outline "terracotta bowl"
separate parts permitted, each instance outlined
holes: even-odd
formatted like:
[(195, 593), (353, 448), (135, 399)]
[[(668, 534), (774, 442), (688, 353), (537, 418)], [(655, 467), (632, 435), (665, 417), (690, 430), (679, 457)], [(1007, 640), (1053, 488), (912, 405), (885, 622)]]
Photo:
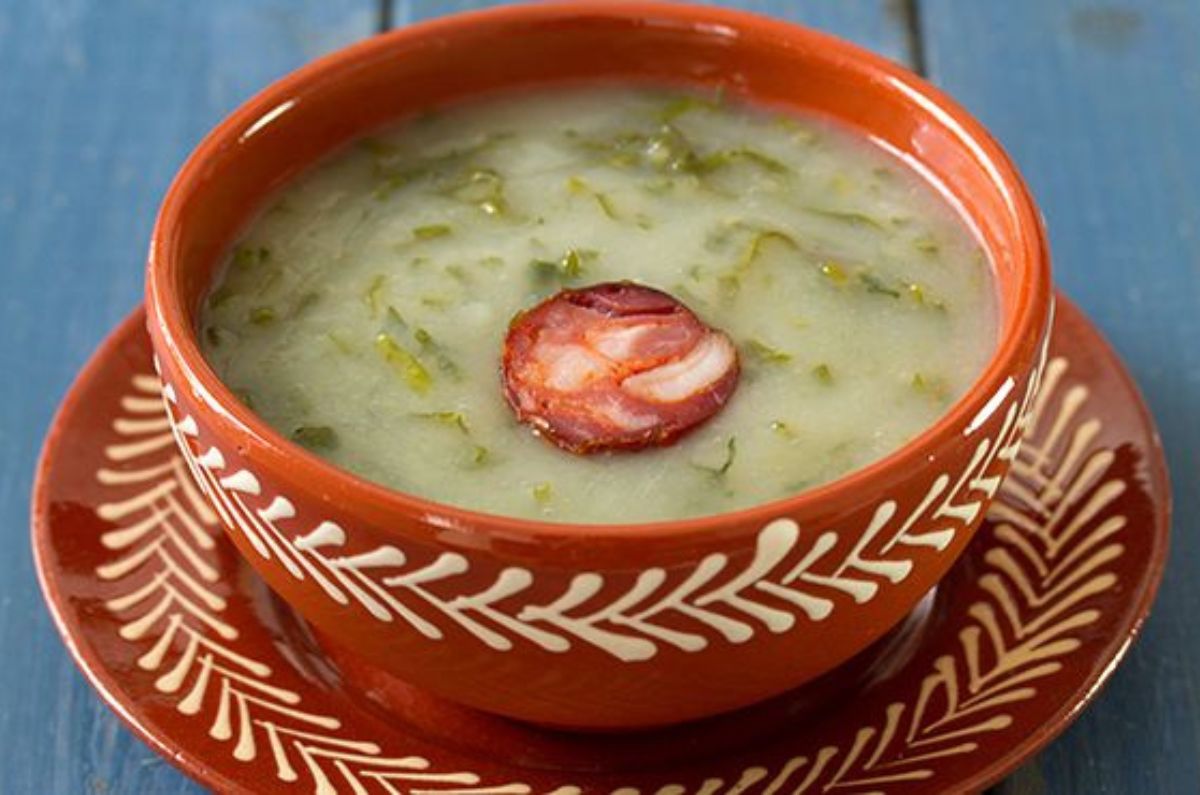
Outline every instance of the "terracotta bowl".
[[(796, 26), (736, 11), (673, 4), (586, 2), (512, 7), (455, 16), (398, 30), (335, 53), (289, 75), (239, 108), (202, 142), (171, 186), (154, 229), (147, 284), (148, 321), (180, 450), (238, 548), (276, 592), (332, 643), (387, 673), (437, 695), (495, 713), (554, 726), (595, 729), (647, 727), (718, 714), (794, 688), (853, 656), (898, 623), (941, 578), (969, 542), (1017, 451), (1038, 379), (1053, 306), (1048, 255), (1037, 211), (1012, 164), (982, 127), (946, 96), (898, 66), (842, 41)], [(952, 199), (977, 230), (994, 262), (1001, 322), (998, 349), (973, 387), (940, 421), (895, 453), (836, 482), (745, 511), (683, 521), (603, 526), (556, 524), (473, 513), (380, 487), (335, 468), (277, 434), (236, 400), (205, 362), (197, 342), (197, 311), (217, 265), (242, 227), (280, 184), (341, 144), (404, 115), (482, 93), (552, 83), (596, 80), (725, 87), (729, 94), (833, 117), (901, 155)]]

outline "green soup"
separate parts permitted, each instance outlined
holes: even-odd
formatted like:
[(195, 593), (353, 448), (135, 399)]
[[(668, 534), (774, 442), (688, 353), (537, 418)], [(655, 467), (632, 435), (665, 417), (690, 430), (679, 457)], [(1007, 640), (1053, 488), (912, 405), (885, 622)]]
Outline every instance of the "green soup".
[[(993, 350), (997, 323), (990, 266), (972, 233), (946, 201), (901, 161), (856, 134), (820, 121), (694, 96), (632, 88), (578, 88), (516, 95), (459, 106), (415, 119), (339, 152), (291, 183), (247, 229), (202, 310), (202, 335), (205, 357), (243, 401), (278, 431), (349, 471), (412, 494), (484, 512), (581, 523), (665, 520), (729, 511), (794, 494), (885, 456), (928, 427), (970, 386)], [(724, 410), (671, 447), (579, 457), (553, 447), (516, 421), (499, 387), (499, 356), (510, 318), (560, 289), (627, 278), (669, 292), (734, 340), (744, 369), (738, 389)]]

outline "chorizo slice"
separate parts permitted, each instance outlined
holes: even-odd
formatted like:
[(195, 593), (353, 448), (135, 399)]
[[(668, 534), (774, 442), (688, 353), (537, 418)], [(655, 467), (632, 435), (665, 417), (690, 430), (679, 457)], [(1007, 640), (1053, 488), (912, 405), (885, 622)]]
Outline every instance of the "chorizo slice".
[(570, 453), (585, 454), (668, 445), (715, 414), (731, 399), (741, 370), (737, 350), (727, 335), (706, 325), (689, 308), (667, 293), (631, 282), (616, 282), (562, 291), (515, 318), (505, 340), (502, 361), (502, 380), (505, 397), (518, 419), (548, 440)]

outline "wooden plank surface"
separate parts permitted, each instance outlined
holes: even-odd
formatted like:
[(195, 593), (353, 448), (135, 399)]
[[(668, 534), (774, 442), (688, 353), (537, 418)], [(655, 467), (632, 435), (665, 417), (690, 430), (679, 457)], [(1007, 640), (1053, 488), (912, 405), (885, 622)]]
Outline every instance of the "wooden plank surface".
[[(805, 0), (726, 0), (712, 4), (743, 9), (810, 25), (847, 38), (901, 63), (911, 64), (914, 54), (906, 2), (895, 0)], [(383, 0), (391, 3), (387, 19), (394, 27), (449, 13), (507, 4), (490, 0)]]
[[(0, 267), (10, 288), (0, 299), (6, 331), (0, 337), (0, 508), (10, 552), (0, 556), (0, 793), (191, 793), (200, 791), (125, 732), (82, 681), (55, 635), (33, 580), (25, 536), (31, 468), (47, 422), (68, 381), (105, 332), (140, 299), (142, 259), (154, 211), (170, 177), (199, 137), (242, 98), (318, 53), (368, 34), (382, 17), (399, 24), (488, 3), (465, 0), (323, 0), (208, 0), (202, 3), (59, 0), (0, 4)], [(1200, 4), (1187, 0), (1110, 4), (1025, 0), (991, 3), (950, 0), (741, 0), (733, 5), (822, 27), (910, 65), (925, 61), (933, 79), (959, 97), (996, 132), (1026, 173), (1049, 221), (1059, 281), (1108, 332), (1142, 384), (1164, 431), (1177, 487), (1175, 554), (1158, 608), (1142, 640), (1099, 702), (1069, 733), (995, 793), (1190, 793), (1200, 791), (1200, 636), (1187, 621), (1200, 611), (1200, 585), (1191, 577), (1200, 565), (1200, 240)], [(907, 11), (916, 7), (920, 24), (912, 26)]]
[(34, 579), (27, 540), (28, 499), (35, 456), (53, 410), (72, 376), (109, 329), (140, 301), (144, 255), (156, 207), (173, 173), (201, 135), (246, 96), (300, 63), (373, 30), (378, 10), (371, 0), (205, 0), (201, 2), (0, 2), (0, 247), (4, 285), (0, 342), (0, 519), (5, 544), (0, 559), (0, 794), (25, 795), (92, 793), (172, 793), (201, 791), (125, 731), (76, 672), (51, 624)]
[(1200, 793), (1200, 606), (1200, 284), (1200, 4), (1192, 0), (1128, 0), (1118, 3), (1026, 0), (997, 3), (926, 0), (920, 4), (922, 39), (930, 78), (954, 94), (991, 129), (1018, 162), (1047, 218), (1058, 282), (1108, 335), (1141, 385), (1163, 433), (1175, 486), (1175, 515), (1172, 557), (1157, 605), (1141, 639), (1096, 704), (1040, 758), (996, 790), (1006, 795), (1044, 793)]

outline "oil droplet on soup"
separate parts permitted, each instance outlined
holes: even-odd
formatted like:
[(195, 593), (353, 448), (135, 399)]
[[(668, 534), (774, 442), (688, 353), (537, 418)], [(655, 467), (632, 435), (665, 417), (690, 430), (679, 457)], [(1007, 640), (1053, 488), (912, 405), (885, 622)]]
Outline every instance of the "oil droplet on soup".
[[(245, 231), (204, 306), (201, 323), (204, 354), (236, 395), (282, 434), (347, 470), (415, 495), (484, 512), (583, 523), (652, 521), (719, 513), (781, 498), (842, 475), (892, 452), (938, 419), (978, 376), (995, 345), (996, 312), (990, 265), (971, 232), (948, 204), (904, 164), (852, 132), (808, 118), (700, 96), (633, 88), (581, 88), (512, 95), (446, 109), (411, 120), (335, 154), (285, 187)], [(734, 344), (742, 374), (723, 408), (667, 446), (580, 456), (546, 443), (513, 416), (500, 381), (501, 354), (511, 321), (561, 290), (629, 280), (670, 294)]]

